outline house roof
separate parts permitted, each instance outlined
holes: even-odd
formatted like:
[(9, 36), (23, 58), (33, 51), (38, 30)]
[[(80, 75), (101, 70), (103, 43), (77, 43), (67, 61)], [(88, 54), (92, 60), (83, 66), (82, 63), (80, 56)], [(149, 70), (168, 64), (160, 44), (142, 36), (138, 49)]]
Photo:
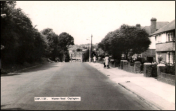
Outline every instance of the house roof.
[(145, 30), (150, 36), (151, 32), (150, 26), (146, 26), (142, 29), (146, 29)]
[[(157, 30), (164, 26), (168, 24), (170, 22), (156, 22), (156, 30)], [(151, 34), (151, 26), (147, 26), (143, 27), (144, 31), (145, 29), (146, 31), (150, 36)]]
[(157, 31), (150, 35), (150, 36), (158, 34), (164, 32), (172, 30), (176, 29), (175, 28), (175, 20), (172, 21), (166, 25), (161, 28)]

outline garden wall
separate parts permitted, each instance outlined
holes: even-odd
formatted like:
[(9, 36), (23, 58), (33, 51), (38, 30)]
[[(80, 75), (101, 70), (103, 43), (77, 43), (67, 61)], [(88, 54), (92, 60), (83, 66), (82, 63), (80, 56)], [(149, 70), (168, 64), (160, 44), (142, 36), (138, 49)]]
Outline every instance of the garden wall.
[(126, 71), (136, 73), (140, 73), (141, 72), (140, 65), (141, 67), (141, 63), (138, 61), (134, 62), (136, 63), (131, 63), (126, 60), (121, 60), (120, 65), (120, 69), (122, 69)]
[(170, 84), (175, 86), (175, 75), (170, 74), (163, 71), (161, 71), (161, 69), (165, 69), (165, 66), (157, 66), (157, 80)]
[(156, 66), (158, 66), (154, 63), (144, 63), (144, 68), (143, 73), (144, 71), (144, 76), (149, 77), (157, 77), (157, 70)]

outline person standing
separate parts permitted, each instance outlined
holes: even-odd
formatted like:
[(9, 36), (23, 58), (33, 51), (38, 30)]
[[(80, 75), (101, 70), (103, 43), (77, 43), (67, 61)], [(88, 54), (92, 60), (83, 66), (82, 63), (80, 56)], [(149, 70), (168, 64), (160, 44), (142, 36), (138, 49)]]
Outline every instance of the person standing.
[(93, 58), (95, 64), (96, 60), (96, 57), (95, 56)]
[(108, 69), (109, 67), (109, 57), (110, 56), (106, 55), (105, 60), (105, 65)]

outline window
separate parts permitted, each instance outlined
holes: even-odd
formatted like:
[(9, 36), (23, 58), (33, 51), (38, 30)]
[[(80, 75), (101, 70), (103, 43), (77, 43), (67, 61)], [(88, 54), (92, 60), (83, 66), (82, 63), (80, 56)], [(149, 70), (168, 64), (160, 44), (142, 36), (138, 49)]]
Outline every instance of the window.
[(162, 39), (162, 34), (160, 34), (156, 36), (156, 43), (161, 43)]
[(160, 35), (157, 35), (156, 38), (156, 43), (159, 43), (159, 39)]
[(175, 41), (175, 36), (174, 32), (168, 32), (166, 38), (167, 43), (168, 42), (173, 41)]
[(175, 52), (167, 52), (167, 58), (166, 62), (170, 64), (174, 64), (175, 62)]
[(175, 52), (173, 52), (173, 64), (175, 64)]
[(170, 33), (168, 33), (167, 36), (167, 42), (170, 41)]
[(173, 41), (175, 41), (175, 30), (173, 33)]

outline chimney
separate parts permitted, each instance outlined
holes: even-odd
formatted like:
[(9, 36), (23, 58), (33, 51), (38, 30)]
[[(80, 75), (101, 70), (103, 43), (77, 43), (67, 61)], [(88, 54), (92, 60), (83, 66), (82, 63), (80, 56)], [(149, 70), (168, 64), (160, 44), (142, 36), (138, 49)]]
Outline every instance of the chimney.
[(155, 32), (156, 30), (156, 23), (157, 19), (156, 18), (152, 18), (151, 21), (151, 27), (150, 25), (151, 30), (151, 34)]
[(139, 29), (141, 28), (141, 25), (140, 24), (136, 24), (136, 28)]

